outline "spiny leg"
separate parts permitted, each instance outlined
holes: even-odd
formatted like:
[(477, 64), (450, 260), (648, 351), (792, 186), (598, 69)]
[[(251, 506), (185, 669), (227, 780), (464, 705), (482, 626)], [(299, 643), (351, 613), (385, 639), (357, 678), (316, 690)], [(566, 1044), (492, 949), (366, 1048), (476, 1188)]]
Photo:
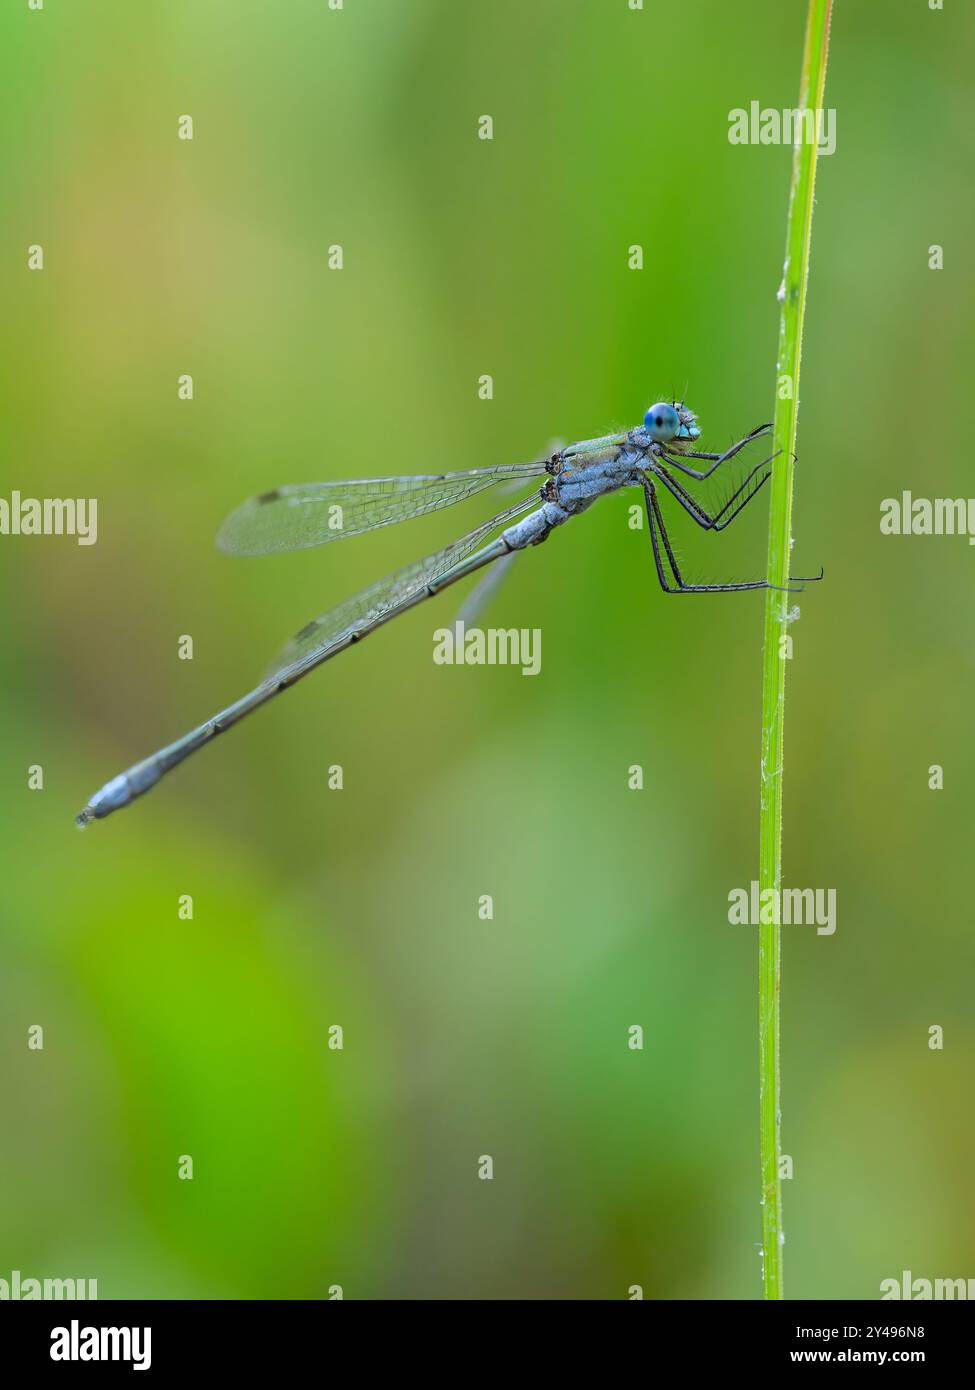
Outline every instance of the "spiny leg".
[[(645, 499), (655, 565), (660, 584), (665, 593), (710, 592), (724, 592), (768, 587), (766, 581), (741, 582), (725, 584), (689, 585), (683, 579), (665, 526), (655, 487), (648, 479), (645, 485)], [(667, 579), (660, 551), (661, 539), (677, 587), (672, 586)], [(659, 525), (659, 539), (657, 530)]]
[[(762, 580), (704, 584), (689, 584), (684, 581), (677, 563), (660, 508), (655, 486), (647, 479), (644, 486), (647, 514), (655, 565), (662, 589), (667, 593), (733, 592), (781, 587)], [(677, 587), (671, 586), (667, 579), (660, 551), (661, 538)], [(818, 576), (797, 580), (796, 585), (822, 579), (822, 573)], [(801, 591), (790, 585), (786, 591)]]
[(657, 460), (647, 466), (702, 529), (720, 531), (726, 528), (744, 507), (751, 501), (771, 475), (769, 470), (729, 515), (725, 515), (739, 497), (745, 492), (755, 475), (770, 464), (777, 455), (772, 456), (755, 466), (739, 486), (713, 516)]
[(715, 516), (715, 523), (712, 529), (717, 532), (723, 531), (735, 518), (748, 503), (754, 498), (771, 476), (771, 471), (765, 473), (753, 489), (733, 509), (728, 516), (724, 516), (725, 511), (730, 507), (744, 487), (757, 470), (753, 470), (742, 486), (728, 500)]
[[(654, 511), (657, 507), (656, 495), (652, 484), (648, 480), (644, 485), (645, 496), (648, 520), (655, 566), (661, 588), (668, 593), (676, 592), (668, 582), (661, 557), (659, 544), (654, 521)], [(679, 575), (679, 570), (666, 529), (661, 525), (663, 541), (672, 572), (676, 579)]]
[[(678, 457), (666, 452), (666, 445), (659, 450), (660, 456), (668, 463), (697, 480), (705, 480), (720, 466), (734, 457), (749, 443), (767, 433), (772, 427), (771, 423), (766, 423), (754, 430), (723, 453), (719, 454), (686, 450), (682, 450)], [(702, 471), (688, 466), (681, 460), (691, 458), (711, 461), (711, 467)]]

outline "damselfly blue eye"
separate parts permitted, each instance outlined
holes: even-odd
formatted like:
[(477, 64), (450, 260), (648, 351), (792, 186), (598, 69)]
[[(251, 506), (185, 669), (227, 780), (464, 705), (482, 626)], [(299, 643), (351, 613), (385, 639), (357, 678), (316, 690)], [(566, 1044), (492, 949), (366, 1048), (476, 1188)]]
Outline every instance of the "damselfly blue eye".
[(653, 440), (664, 443), (672, 440), (678, 434), (680, 427), (680, 420), (676, 409), (664, 401), (651, 406), (646, 413), (644, 423), (645, 430)]

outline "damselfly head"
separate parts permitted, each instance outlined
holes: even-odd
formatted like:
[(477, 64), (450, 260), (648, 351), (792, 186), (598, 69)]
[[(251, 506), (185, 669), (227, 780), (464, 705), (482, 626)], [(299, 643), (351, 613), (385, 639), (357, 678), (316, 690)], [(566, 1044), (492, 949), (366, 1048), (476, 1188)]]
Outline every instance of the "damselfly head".
[(700, 430), (696, 422), (696, 415), (681, 402), (677, 401), (671, 403), (659, 402), (651, 406), (645, 415), (644, 426), (646, 432), (652, 440), (661, 443), (670, 443), (677, 440), (691, 441), (700, 438)]

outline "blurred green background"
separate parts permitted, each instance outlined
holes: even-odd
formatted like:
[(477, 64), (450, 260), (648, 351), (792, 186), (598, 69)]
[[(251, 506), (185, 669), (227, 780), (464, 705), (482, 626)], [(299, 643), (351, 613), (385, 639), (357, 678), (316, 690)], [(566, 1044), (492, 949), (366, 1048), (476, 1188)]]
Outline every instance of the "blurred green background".
[[(212, 544), (220, 519), (245, 496), (285, 482), (490, 465), (639, 421), (650, 401), (682, 388), (716, 448), (770, 417), (790, 150), (728, 144), (730, 109), (795, 103), (805, 7), (775, 0), (648, 2), (641, 13), (622, 0), (345, 0), (131, 3), (10, 0), (0, 21), (6, 166), (2, 212), (4, 494), (98, 497), (99, 542), (0, 537), (3, 594), (0, 1275), (97, 1277), (101, 1296), (327, 1297), (542, 1298), (753, 1298), (759, 1293), (756, 933), (727, 923), (727, 892), (756, 876), (762, 597), (664, 599), (624, 496), (607, 501), (520, 561), (483, 622), (543, 630), (543, 673), (433, 665), (431, 632), (456, 616), (458, 590), (415, 612), (246, 722), (125, 813), (80, 835), (71, 819), (96, 786), (247, 690), (291, 632), (359, 586), (446, 541), (488, 512), (480, 504), (327, 550), (250, 561), (227, 559)], [(970, 248), (975, 221), (971, 76), (975, 13), (916, 0), (837, 0), (828, 88), (839, 146), (820, 166), (800, 413), (796, 564), (827, 579), (801, 599), (787, 709), (786, 874), (789, 884), (837, 889), (837, 934), (784, 928), (784, 1146), (796, 1168), (784, 1191), (789, 1295), (876, 1298), (887, 1276), (975, 1276), (971, 853), (972, 553), (963, 538), (881, 537), (882, 497), (972, 493)], [(722, 538), (672, 522), (691, 577), (750, 577), (764, 571), (766, 496)], [(930, 244), (945, 246), (945, 270), (928, 270)], [(494, 1156), (495, 1180), (477, 1180), (480, 1154)], [(627, 1050), (629, 1025), (645, 1028), (644, 1051)], [(478, 920), (479, 895), (494, 895), (494, 921)], [(194, 1181), (177, 1180), (179, 1155), (193, 1155)], [(195, 660), (176, 659), (181, 634), (194, 636)], [(480, 115), (494, 117), (494, 141), (475, 138)], [(193, 374), (193, 402), (176, 398), (180, 374)], [(44, 245), (44, 271), (25, 268), (33, 243)], [(44, 791), (26, 789), (31, 764), (44, 766)], [(27, 1050), (31, 1024), (44, 1025), (44, 1051)], [(193, 115), (193, 142), (176, 139), (180, 115)]]

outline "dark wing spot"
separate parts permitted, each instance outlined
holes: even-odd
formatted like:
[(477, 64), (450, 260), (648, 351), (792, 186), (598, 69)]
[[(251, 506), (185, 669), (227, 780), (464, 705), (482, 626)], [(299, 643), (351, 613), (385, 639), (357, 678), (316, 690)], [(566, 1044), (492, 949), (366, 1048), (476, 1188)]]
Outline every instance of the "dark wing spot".
[(280, 499), (280, 489), (274, 489), (258, 496), (255, 500), (260, 504), (268, 503)]

